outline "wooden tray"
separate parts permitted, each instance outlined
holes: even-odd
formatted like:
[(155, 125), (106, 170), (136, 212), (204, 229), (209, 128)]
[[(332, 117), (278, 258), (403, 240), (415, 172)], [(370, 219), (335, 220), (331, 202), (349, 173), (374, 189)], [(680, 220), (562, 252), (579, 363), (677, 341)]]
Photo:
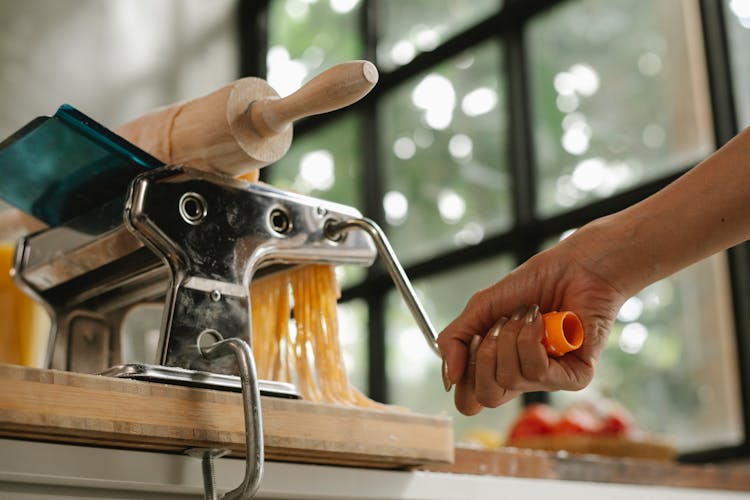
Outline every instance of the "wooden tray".
[[(151, 450), (180, 452), (193, 447), (229, 448), (234, 456), (244, 456), (244, 424), (240, 393), (186, 387), (0, 364), (0, 436)], [(275, 398), (262, 397), (262, 408), (266, 458), (276, 460), (389, 468), (452, 462), (454, 456), (452, 423), (450, 418), (411, 413), (382, 411)]]
[(666, 461), (673, 460), (676, 454), (675, 448), (668, 443), (654, 439), (636, 440), (610, 436), (594, 436), (578, 434), (574, 435), (544, 436), (532, 436), (516, 439), (506, 444), (510, 447), (525, 448), (552, 451), (566, 451), (573, 454), (592, 454), (616, 457), (639, 458)]

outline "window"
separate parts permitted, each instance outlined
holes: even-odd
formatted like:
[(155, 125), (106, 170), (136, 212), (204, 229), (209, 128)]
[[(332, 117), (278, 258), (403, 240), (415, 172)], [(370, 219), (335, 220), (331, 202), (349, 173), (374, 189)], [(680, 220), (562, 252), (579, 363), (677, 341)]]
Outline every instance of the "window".
[[(334, 160), (334, 183), (317, 194), (354, 204), (386, 230), (437, 327), (442, 327), (462, 308), (469, 296), (539, 250), (559, 234), (645, 198), (699, 162), (750, 120), (747, 88), (750, 80), (745, 52), (750, 14), (746, 0), (702, 1), (585, 0), (446, 2), (345, 1), (311, 2), (303, 9), (293, 0), (269, 2), (271, 47), (288, 47), (289, 59), (304, 62), (303, 52), (323, 32), (326, 20), (300, 25), (294, 16), (328, 8), (330, 17), (343, 20), (346, 36), (359, 37), (360, 45), (348, 41), (331, 48), (331, 63), (362, 56), (378, 62), (382, 81), (364, 103), (330, 117), (310, 118), (301, 127), (290, 157), (266, 170), (268, 181), (293, 183), (301, 175), (304, 155), (325, 148)], [(562, 405), (571, 398), (599, 393), (618, 398), (635, 412), (642, 427), (674, 437), (683, 452), (723, 448), (715, 453), (692, 453), (685, 458), (702, 459), (747, 452), (750, 416), (742, 414), (750, 394), (745, 358), (750, 284), (742, 272), (750, 263), (745, 245), (690, 267), (641, 291), (624, 305), (593, 384), (581, 394), (556, 393), (550, 400)], [(375, 265), (344, 286), (343, 301), (358, 301), (368, 317), (368, 386), (373, 396), (429, 412), (452, 407), (446, 397), (441, 399), (439, 370), (382, 269)], [(473, 426), (495, 425), (498, 431), (517, 411), (512, 405), (487, 413), (487, 419), (457, 419), (458, 436)], [(338, 52), (356, 46), (361, 52)], [(711, 327), (710, 339), (701, 334)]]
[(447, 250), (479, 243), (487, 235), (508, 229), (512, 221), (510, 177), (507, 170), (507, 115), (501, 69), (502, 57), (501, 47), (494, 42), (488, 42), (417, 75), (384, 97), (378, 109), (379, 114), (381, 159), (385, 181), (383, 204), (388, 233), (394, 248), (405, 264), (442, 254)]
[(534, 140), (538, 169), (538, 212), (547, 215), (585, 204), (685, 168), (697, 162), (713, 150), (713, 141), (702, 49), (698, 36), (697, 6), (663, 1), (618, 0), (604, 5), (594, 2), (568, 3), (532, 20), (527, 31), (532, 79)]
[(746, 0), (725, 0), (724, 5), (732, 67), (732, 74), (734, 78), (734, 93), (737, 105), (737, 115), (741, 126), (750, 126), (750, 86), (750, 60), (746, 55), (746, 49), (750, 44), (750, 3)]

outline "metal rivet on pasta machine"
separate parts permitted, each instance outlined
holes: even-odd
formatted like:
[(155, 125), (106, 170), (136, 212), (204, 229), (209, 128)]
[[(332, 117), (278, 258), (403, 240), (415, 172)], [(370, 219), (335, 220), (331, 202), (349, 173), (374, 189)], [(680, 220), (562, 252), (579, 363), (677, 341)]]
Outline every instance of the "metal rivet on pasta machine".
[(280, 234), (288, 234), (292, 229), (292, 222), (287, 212), (282, 208), (278, 207), (271, 210), (269, 217), (269, 223), (272, 230)]
[(212, 329), (206, 329), (201, 332), (198, 336), (196, 342), (199, 349), (200, 350), (204, 349), (220, 341), (224, 338), (222, 334), (216, 330)]
[(196, 225), (200, 224), (207, 214), (207, 204), (205, 199), (200, 194), (193, 192), (188, 192), (183, 194), (179, 201), (179, 212), (185, 222), (192, 225)]
[(339, 226), (340, 221), (333, 219), (327, 219), (324, 224), (324, 233), (326, 237), (330, 240), (334, 242), (340, 242), (344, 241), (347, 235), (346, 231), (341, 229)]

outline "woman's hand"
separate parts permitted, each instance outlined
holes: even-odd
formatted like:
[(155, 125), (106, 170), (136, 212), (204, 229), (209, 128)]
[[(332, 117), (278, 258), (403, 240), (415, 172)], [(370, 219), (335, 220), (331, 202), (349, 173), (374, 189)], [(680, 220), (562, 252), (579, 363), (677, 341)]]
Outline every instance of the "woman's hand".
[[(618, 310), (626, 298), (617, 288), (591, 269), (591, 262), (586, 262), (586, 255), (593, 255), (589, 250), (579, 248), (574, 235), (552, 248), (535, 256), (497, 283), (473, 296), (461, 314), (439, 334), (438, 343), (445, 362), (446, 389), (456, 383), (455, 403), (458, 410), (467, 415), (477, 414), (483, 407), (496, 407), (527, 391), (580, 390), (592, 380), (596, 362), (602, 351)], [(541, 342), (544, 332), (540, 311), (547, 312), (553, 310), (570, 310), (579, 315), (584, 327), (584, 343), (581, 348), (558, 358), (548, 356)]]

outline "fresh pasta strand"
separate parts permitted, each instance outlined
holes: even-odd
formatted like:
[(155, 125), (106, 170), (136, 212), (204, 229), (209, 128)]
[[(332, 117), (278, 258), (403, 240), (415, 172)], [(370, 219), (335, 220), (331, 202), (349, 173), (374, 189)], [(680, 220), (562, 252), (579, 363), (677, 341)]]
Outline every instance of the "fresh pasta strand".
[[(259, 377), (265, 379), (296, 383), (298, 391), (306, 400), (358, 406), (383, 410), (404, 410), (398, 407), (378, 403), (368, 398), (349, 382), (339, 341), (337, 303), (340, 293), (332, 266), (315, 264), (304, 266), (270, 275), (252, 283), (250, 288), (251, 298), (253, 348)], [(293, 310), (295, 331), (293, 335), (290, 327), (290, 317)]]

